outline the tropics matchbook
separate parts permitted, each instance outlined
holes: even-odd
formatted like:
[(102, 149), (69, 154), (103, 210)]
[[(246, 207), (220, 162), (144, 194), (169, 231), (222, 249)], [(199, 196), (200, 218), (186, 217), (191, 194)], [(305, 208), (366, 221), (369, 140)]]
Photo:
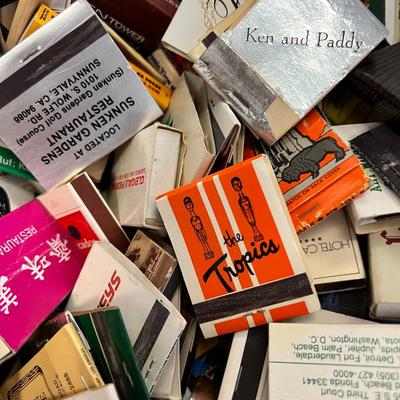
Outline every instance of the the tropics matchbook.
[(309, 313), (319, 309), (319, 302), (305, 269), (303, 253), (268, 158), (264, 155), (260, 155), (163, 195), (157, 199), (158, 207), (171, 240), (203, 334), (207, 338)]

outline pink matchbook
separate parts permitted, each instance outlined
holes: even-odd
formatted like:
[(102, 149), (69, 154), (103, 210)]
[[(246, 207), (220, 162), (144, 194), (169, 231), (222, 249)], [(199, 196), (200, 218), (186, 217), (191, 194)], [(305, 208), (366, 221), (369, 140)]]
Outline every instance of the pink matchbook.
[(0, 219), (0, 363), (18, 350), (42, 322), (53, 310), (71, 291), (78, 277), (84, 262), (84, 256), (75, 245), (71, 237), (49, 213), (39, 201), (33, 200), (9, 214)]

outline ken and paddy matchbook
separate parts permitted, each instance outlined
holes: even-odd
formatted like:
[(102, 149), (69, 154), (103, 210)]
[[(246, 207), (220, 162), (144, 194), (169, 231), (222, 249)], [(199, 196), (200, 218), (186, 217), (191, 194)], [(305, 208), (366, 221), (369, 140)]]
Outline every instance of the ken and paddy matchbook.
[(162, 195), (157, 199), (158, 207), (171, 240), (202, 331), (206, 338), (249, 328), (315, 311), (319, 308), (319, 302), (305, 268), (302, 250), (268, 158), (263, 154)]
[(196, 61), (193, 67), (213, 89), (217, 91), (242, 119), (253, 133), (270, 145), (282, 136), (299, 121), (334, 87), (384, 39), (387, 33), (385, 28), (366, 8), (360, 0), (333, 1), (307, 0), (298, 1), (266, 0), (250, 0), (243, 3), (241, 7), (215, 26), (192, 51), (191, 55)]

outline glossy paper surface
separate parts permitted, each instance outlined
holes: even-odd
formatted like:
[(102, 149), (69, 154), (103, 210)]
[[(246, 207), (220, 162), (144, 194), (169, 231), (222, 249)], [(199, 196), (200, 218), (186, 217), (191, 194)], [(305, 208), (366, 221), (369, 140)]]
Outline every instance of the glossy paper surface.
[(34, 200), (0, 219), (0, 336), (13, 350), (17, 350), (24, 342), (53, 310), (71, 291), (77, 279), (84, 262), (84, 257), (72, 241), (69, 235), (38, 201)]

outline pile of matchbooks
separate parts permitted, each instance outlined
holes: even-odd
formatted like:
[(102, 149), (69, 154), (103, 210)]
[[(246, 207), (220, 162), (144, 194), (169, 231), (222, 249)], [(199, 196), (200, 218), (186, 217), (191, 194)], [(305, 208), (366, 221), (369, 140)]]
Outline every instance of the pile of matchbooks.
[(400, 256), (400, 57), (399, 6), (395, 1), (269, 0), (137, 0), (133, 3), (127, 0), (0, 0), (0, 400), (91, 399), (143, 400), (148, 399), (195, 400), (400, 399), (400, 271), (397, 263)]

